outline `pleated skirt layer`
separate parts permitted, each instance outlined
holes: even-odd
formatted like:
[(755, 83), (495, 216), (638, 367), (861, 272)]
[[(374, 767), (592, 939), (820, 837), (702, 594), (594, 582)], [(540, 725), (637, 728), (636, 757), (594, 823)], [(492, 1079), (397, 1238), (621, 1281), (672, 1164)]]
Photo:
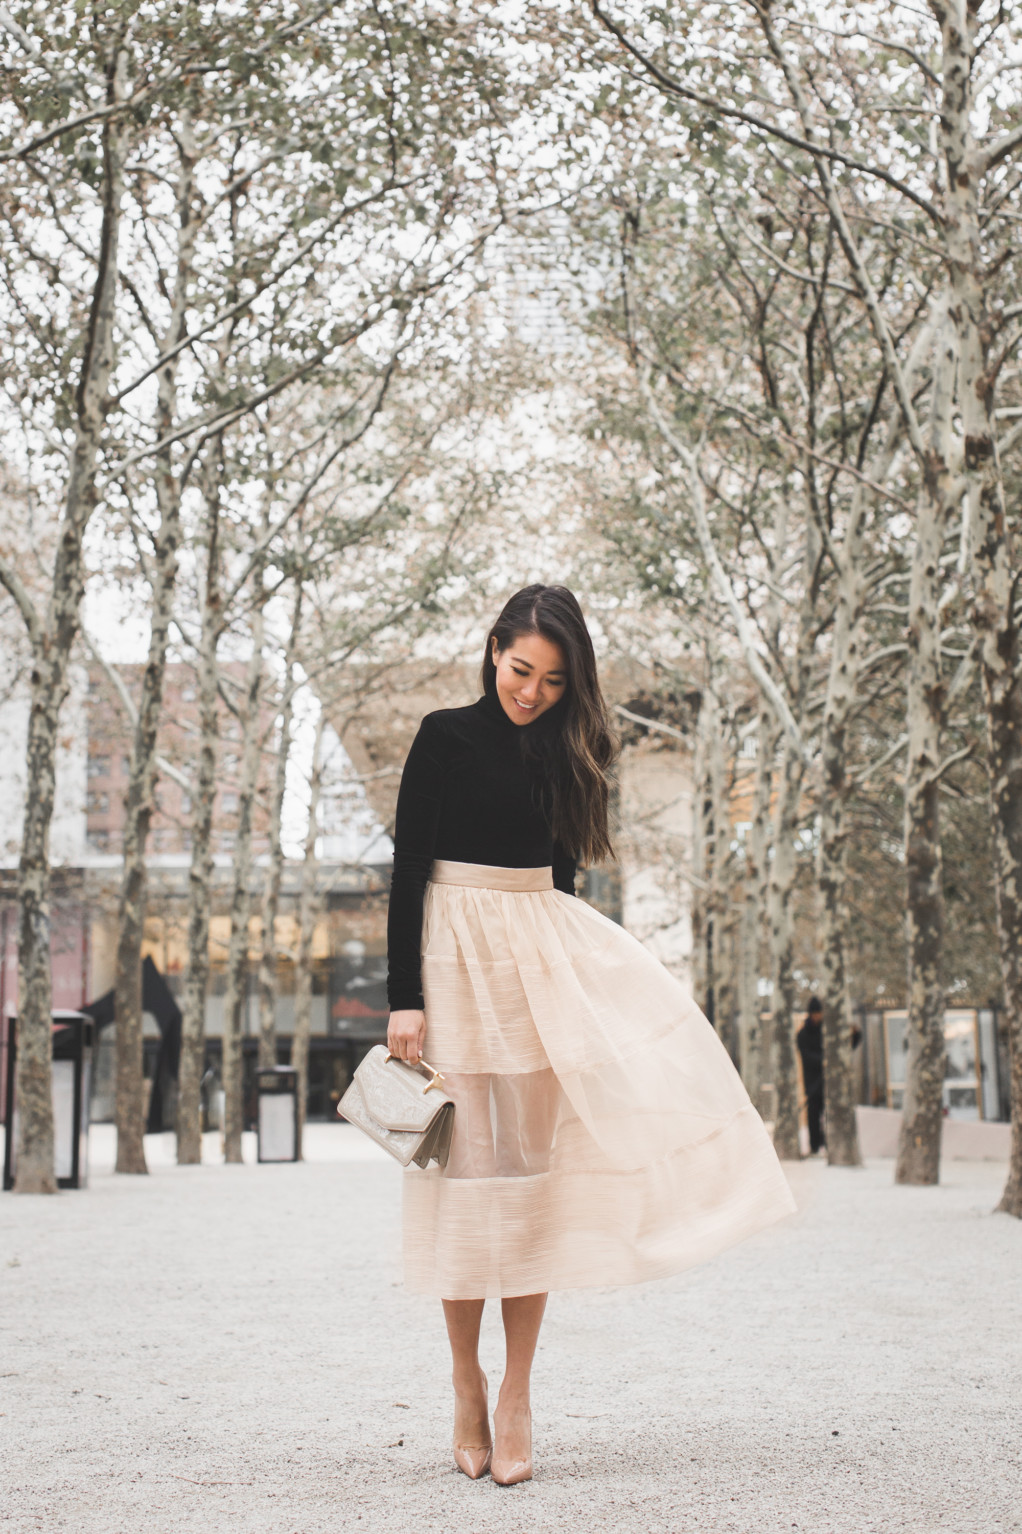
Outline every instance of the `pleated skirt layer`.
[(622, 1285), (665, 1276), (703, 1261), (791, 1212), (795, 1206), (767, 1133), (717, 1035), (681, 985), (631, 935), (583, 902), (553, 889), (550, 869), (517, 870), (438, 861), (427, 892), (423, 937), (423, 978), (427, 1031), (424, 1055), (441, 1072), (456, 1106), (451, 1157), (445, 1170), (409, 1168), (404, 1180), (405, 1282), (413, 1291), (452, 1299), (511, 1296), (559, 1289)]

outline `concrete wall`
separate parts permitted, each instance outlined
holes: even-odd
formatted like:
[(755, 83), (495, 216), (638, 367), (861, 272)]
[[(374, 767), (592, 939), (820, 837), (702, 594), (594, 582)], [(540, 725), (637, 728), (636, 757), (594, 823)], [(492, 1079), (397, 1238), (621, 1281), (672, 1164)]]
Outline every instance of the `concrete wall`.
[[(960, 1120), (945, 1118), (942, 1132), (942, 1154), (946, 1159), (957, 1160), (1007, 1161), (1010, 1149), (1011, 1124)], [(899, 1110), (865, 1106), (856, 1109), (862, 1155), (867, 1158), (896, 1157), (902, 1115)]]

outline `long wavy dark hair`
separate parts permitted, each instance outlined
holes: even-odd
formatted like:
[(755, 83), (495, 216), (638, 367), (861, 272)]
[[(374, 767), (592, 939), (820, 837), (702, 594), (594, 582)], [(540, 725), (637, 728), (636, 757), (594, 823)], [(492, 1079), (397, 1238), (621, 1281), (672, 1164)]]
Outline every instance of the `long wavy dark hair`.
[(562, 698), (531, 725), (520, 727), (523, 755), (536, 768), (549, 808), (554, 836), (569, 853), (587, 865), (613, 856), (608, 820), (609, 804), (608, 771), (618, 748), (599, 683), (592, 641), (578, 600), (567, 587), (532, 584), (512, 595), (488, 633), (481, 675), (484, 692), (496, 696), (496, 670), (491, 653), (494, 638), (501, 653), (517, 639), (534, 633), (559, 646), (566, 658), (568, 685)]

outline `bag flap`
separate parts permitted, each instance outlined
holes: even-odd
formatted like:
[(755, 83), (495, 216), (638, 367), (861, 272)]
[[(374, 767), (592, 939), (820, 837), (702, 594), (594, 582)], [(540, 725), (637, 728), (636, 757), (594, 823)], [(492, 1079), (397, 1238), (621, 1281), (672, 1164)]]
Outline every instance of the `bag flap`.
[(400, 1062), (386, 1060), (386, 1050), (381, 1046), (376, 1046), (357, 1069), (355, 1076), (366, 1110), (381, 1125), (388, 1130), (421, 1132), (427, 1128), (445, 1100), (436, 1090), (424, 1092), (429, 1078)]

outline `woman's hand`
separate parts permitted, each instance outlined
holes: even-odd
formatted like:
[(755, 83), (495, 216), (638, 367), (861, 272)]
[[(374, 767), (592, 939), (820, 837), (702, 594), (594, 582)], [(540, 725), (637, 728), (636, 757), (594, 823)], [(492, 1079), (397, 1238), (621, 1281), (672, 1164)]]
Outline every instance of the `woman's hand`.
[(390, 1013), (387, 1038), (387, 1047), (392, 1056), (414, 1064), (418, 1062), (422, 1055), (426, 1029), (426, 1020), (423, 1010), (397, 1010)]

